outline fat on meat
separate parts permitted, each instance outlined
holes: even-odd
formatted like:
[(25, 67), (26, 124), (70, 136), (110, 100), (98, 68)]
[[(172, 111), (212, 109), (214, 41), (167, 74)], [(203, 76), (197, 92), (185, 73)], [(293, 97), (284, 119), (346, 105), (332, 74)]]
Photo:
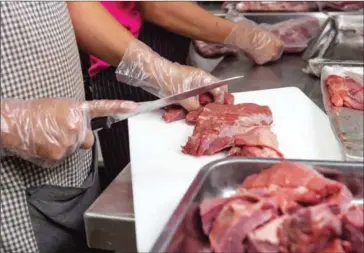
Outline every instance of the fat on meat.
[(254, 253), (280, 253), (280, 243), (278, 235), (278, 230), (282, 225), (284, 221), (288, 218), (288, 215), (285, 215), (278, 218), (272, 220), (267, 223), (259, 228), (253, 231), (248, 235), (247, 246), (247, 251)]
[(347, 76), (342, 77), (342, 76), (333, 75), (329, 75), (325, 80), (325, 84), (327, 87), (328, 93), (330, 97), (330, 100), (333, 105), (337, 107), (347, 107), (353, 109), (360, 110), (364, 110), (364, 89), (363, 84), (360, 84), (351, 78)]
[[(268, 135), (266, 131), (271, 131), (270, 126), (272, 123), (272, 114), (269, 107), (250, 103), (246, 103), (234, 105), (221, 105), (212, 103), (207, 105), (194, 115), (193, 121), (196, 125), (192, 136), (188, 140), (187, 144), (181, 149), (184, 153), (196, 156), (211, 155), (221, 151), (227, 148), (234, 148), (238, 145), (240, 140), (240, 145), (249, 144), (249, 147), (259, 147), (262, 151), (254, 155), (263, 157), (265, 149), (278, 150), (276, 137), (273, 133)], [(283, 155), (279, 152), (272, 152), (272, 157), (280, 157)], [(249, 131), (252, 138), (247, 136)], [(269, 140), (266, 138), (272, 138), (275, 140)]]

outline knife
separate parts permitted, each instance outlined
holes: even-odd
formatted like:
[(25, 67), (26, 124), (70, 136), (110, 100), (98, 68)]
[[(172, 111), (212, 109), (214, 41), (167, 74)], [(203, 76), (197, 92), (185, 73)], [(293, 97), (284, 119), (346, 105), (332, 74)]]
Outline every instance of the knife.
[(171, 96), (159, 99), (154, 101), (138, 103), (138, 107), (136, 111), (130, 113), (113, 115), (112, 116), (102, 117), (96, 118), (91, 120), (91, 126), (93, 131), (98, 131), (102, 129), (106, 129), (110, 128), (112, 124), (116, 123), (134, 116), (138, 115), (142, 113), (150, 112), (170, 105), (175, 104), (182, 100), (205, 93), (211, 90), (219, 87), (225, 85), (227, 85), (233, 81), (243, 78), (245, 76), (236, 76), (234, 77), (228, 78), (214, 83), (193, 89)]

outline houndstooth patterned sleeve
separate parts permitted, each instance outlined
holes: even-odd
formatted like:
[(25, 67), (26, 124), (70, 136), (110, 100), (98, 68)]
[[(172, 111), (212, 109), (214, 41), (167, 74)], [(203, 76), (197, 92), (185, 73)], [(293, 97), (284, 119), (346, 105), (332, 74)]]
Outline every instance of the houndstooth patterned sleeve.
[[(66, 4), (62, 2), (1, 2), (1, 98), (13, 98), (30, 99), (48, 97), (65, 97), (74, 98), (80, 101), (84, 100), (84, 89), (79, 56), (73, 29)], [(0, 253), (38, 253), (38, 248), (28, 212), (25, 190), (29, 187), (45, 184), (74, 187), (80, 186), (88, 175), (91, 163), (91, 151), (80, 150), (65, 161), (65, 163), (54, 169), (43, 169), (18, 158), (2, 158), (0, 162), (1, 186), (1, 224)]]

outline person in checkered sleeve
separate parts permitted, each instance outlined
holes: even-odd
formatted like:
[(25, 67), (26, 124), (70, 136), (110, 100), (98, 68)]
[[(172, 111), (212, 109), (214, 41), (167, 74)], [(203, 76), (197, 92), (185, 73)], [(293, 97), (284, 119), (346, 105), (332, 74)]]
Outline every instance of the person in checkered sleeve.
[[(83, 220), (83, 213), (99, 194), (98, 171), (95, 163), (94, 139), (90, 126), (90, 119), (94, 117), (130, 112), (138, 106), (131, 101), (109, 100), (96, 100), (86, 103), (76, 40), (83, 50), (117, 67), (116, 74), (119, 80), (134, 86), (139, 86), (161, 97), (174, 94), (215, 81), (216, 78), (201, 70), (171, 62), (163, 58), (135, 38), (122, 26), (98, 2), (7, 2), (1, 1), (1, 129), (0, 142), (1, 202), (0, 253), (25, 253), (92, 252), (87, 248)], [(195, 97), (181, 102), (181, 105), (190, 110), (199, 106)], [(211, 92), (216, 102), (221, 103), (226, 87), (222, 87)], [(239, 36), (235, 36), (234, 28), (230, 41), (236, 41)], [(265, 31), (258, 34), (266, 36)]]

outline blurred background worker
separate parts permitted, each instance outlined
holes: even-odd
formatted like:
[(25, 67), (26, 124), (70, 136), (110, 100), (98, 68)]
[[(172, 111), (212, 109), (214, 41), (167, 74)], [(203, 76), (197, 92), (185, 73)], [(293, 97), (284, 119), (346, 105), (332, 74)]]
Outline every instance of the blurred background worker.
[[(244, 21), (238, 24), (214, 15), (191, 2), (101, 2), (108, 12), (114, 16), (117, 21), (130, 31), (130, 35), (139, 38), (139, 42), (130, 38), (120, 41), (120, 45), (130, 41), (122, 63), (117, 71), (119, 78), (115, 75), (116, 68), (94, 56), (90, 55), (90, 64), (89, 73), (95, 99), (125, 99), (139, 102), (151, 100), (197, 86), (188, 81), (198, 76), (199, 82), (213, 78), (207, 74), (179, 64), (186, 64), (187, 57), (191, 38), (211, 42), (233, 45), (243, 50), (258, 64), (262, 64), (276, 60), (283, 54), (283, 42), (268, 31), (260, 27), (252, 21)], [(113, 179), (130, 161), (128, 130), (127, 120), (114, 125), (111, 129), (99, 131), (100, 142), (105, 168), (101, 173), (102, 184), (105, 188)], [(199, 105), (196, 100), (181, 104), (188, 110), (196, 109)], [(139, 82), (142, 78), (151, 83), (152, 87), (145, 83)], [(177, 88), (171, 89), (171, 85), (177, 83), (182, 84)], [(130, 85), (122, 85), (121, 82)]]

